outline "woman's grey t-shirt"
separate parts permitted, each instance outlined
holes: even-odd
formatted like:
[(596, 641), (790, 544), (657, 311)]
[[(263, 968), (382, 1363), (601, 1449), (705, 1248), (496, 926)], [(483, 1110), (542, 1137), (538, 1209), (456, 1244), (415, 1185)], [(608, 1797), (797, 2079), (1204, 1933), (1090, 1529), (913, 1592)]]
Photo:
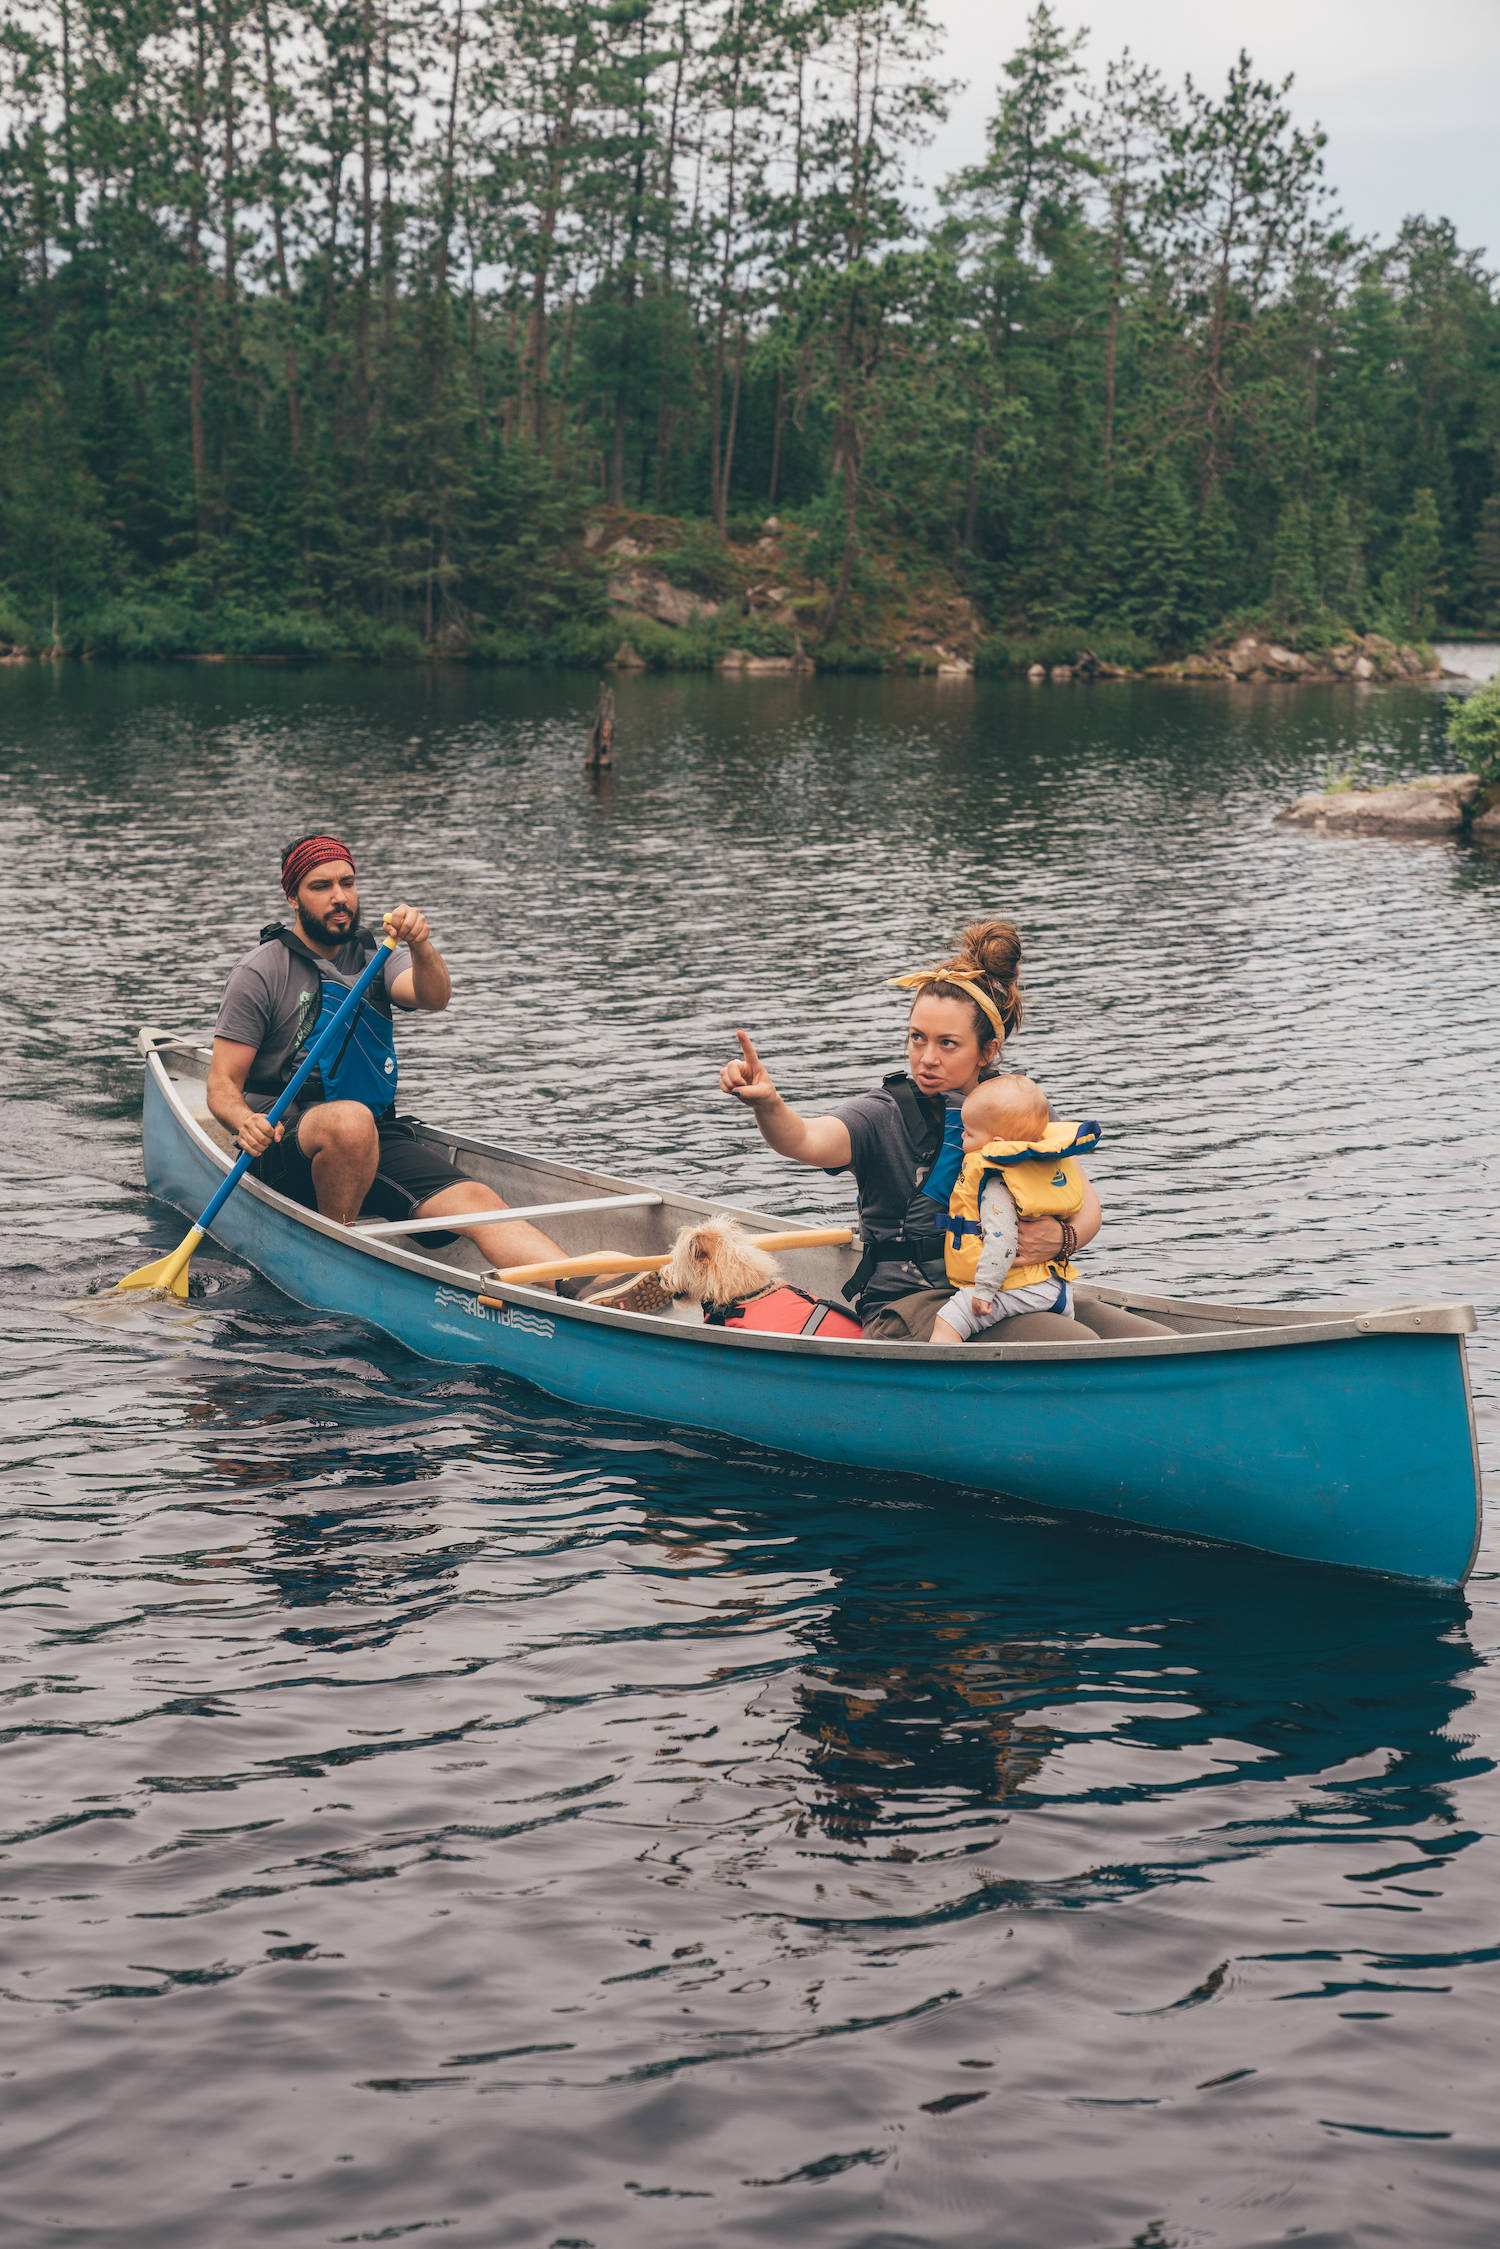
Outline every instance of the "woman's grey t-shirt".
[[(262, 943), (230, 972), (214, 1027), (214, 1037), (257, 1049), (244, 1088), (247, 1106), (262, 1113), (270, 1109), (285, 1084), (286, 1066), (307, 1037), (321, 1010), (321, 978), (310, 965), (278, 940)], [(351, 987), (369, 961), (368, 949), (351, 940), (323, 964), (331, 974)], [(400, 945), (389, 955), (382, 979), (387, 996), (395, 980), (412, 966), (409, 948)]]
[[(845, 1124), (851, 1138), (850, 1164), (831, 1168), (834, 1174), (847, 1170), (853, 1174), (857, 1191), (861, 1234), (866, 1238), (892, 1238), (903, 1230), (937, 1234), (944, 1216), (935, 1203), (919, 1191), (930, 1164), (912, 1138), (899, 1102), (885, 1087), (833, 1104), (829, 1112)], [(912, 1260), (881, 1263), (871, 1275), (859, 1301), (867, 1313), (887, 1301), (944, 1280), (940, 1267), (931, 1274)]]
[[(851, 1136), (851, 1160), (847, 1166), (830, 1167), (830, 1175), (851, 1171), (856, 1184), (861, 1234), (866, 1239), (886, 1239), (901, 1234), (904, 1218), (907, 1232), (940, 1233), (947, 1210), (920, 1191), (931, 1165), (911, 1136), (900, 1104), (885, 1086), (831, 1105), (829, 1113), (844, 1122)], [(866, 1315), (884, 1303), (923, 1287), (947, 1285), (941, 1256), (929, 1270), (911, 1260), (878, 1264), (859, 1301)], [(948, 1094), (945, 1105), (949, 1110), (962, 1106), (962, 1095)], [(984, 1079), (999, 1074), (993, 1065), (979, 1072)]]

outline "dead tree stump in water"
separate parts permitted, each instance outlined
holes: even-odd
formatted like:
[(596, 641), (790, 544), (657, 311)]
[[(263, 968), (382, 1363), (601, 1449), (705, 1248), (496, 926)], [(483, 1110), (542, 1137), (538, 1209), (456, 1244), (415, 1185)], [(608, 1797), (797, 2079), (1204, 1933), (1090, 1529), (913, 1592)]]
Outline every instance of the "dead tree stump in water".
[(614, 697), (611, 689), (601, 683), (598, 700), (589, 731), (585, 763), (586, 771), (597, 773), (611, 768), (613, 761)]

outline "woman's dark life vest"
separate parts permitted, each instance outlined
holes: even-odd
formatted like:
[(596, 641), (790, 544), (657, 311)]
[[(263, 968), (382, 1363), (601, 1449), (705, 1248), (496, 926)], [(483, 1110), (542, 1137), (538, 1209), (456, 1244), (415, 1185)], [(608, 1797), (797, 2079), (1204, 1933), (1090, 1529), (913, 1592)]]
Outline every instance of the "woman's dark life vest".
[[(337, 1044), (331, 1058), (325, 1057), (308, 1081), (299, 1105), (308, 1107), (320, 1100), (351, 1100), (365, 1105), (378, 1119), (393, 1113), (398, 1080), (390, 1002), (382, 980), (377, 979)], [(279, 941), (298, 960), (311, 966), (318, 978), (318, 1009), (314, 1015), (310, 991), (300, 1001), (298, 1041), (284, 1068), (283, 1084), (290, 1082), (308, 1047), (347, 999), (350, 989), (379, 942), (370, 930), (359, 931), (356, 940), (363, 958), (346, 980), (283, 924), (273, 924), (261, 930), (261, 943)]]
[[(942, 1202), (926, 1229), (914, 1224), (910, 1210), (897, 1235), (878, 1237), (864, 1235), (860, 1260), (853, 1274), (841, 1286), (841, 1293), (852, 1303), (857, 1303), (877, 1266), (890, 1263), (915, 1265), (934, 1286), (944, 1281), (944, 1237), (940, 1229), (948, 1195), (945, 1188)], [(928, 1178), (943, 1154), (949, 1112), (943, 1098), (924, 1095), (905, 1071), (899, 1069), (882, 1077), (882, 1087), (894, 1100), (918, 1154), (913, 1195), (926, 1195)], [(949, 1187), (962, 1159), (960, 1121), (955, 1142), (959, 1161), (951, 1164)]]
[(801, 1289), (781, 1283), (757, 1295), (725, 1306), (713, 1306), (705, 1309), (706, 1324), (775, 1333), (858, 1339), (863, 1334), (861, 1324), (847, 1309), (827, 1299), (816, 1298)]

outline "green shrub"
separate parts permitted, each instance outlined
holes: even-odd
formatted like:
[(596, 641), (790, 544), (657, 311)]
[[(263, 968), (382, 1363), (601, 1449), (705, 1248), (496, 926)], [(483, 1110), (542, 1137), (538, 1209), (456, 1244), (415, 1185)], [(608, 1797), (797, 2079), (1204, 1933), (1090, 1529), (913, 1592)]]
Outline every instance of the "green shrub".
[(1455, 698), (1449, 706), (1447, 725), (1449, 742), (1463, 762), (1465, 769), (1477, 773), (1487, 787), (1500, 782), (1500, 679), (1493, 679), (1462, 698)]
[(8, 597), (0, 596), (0, 645), (8, 645), (29, 651), (50, 645), (50, 634), (44, 634), (39, 624), (26, 621)]
[(634, 628), (617, 619), (604, 621), (574, 620), (561, 625), (543, 639), (539, 638), (531, 644), (531, 657), (575, 669), (597, 669), (607, 665), (624, 639), (635, 643)]
[(347, 653), (357, 642), (349, 627), (312, 612), (272, 613), (226, 606), (206, 619), (207, 645), (216, 653), (243, 656), (265, 656), (326, 661)]
[[(790, 656), (795, 653), (797, 635), (791, 624), (777, 618), (751, 616), (732, 621), (732, 643), (752, 654), (763, 656)], [(732, 644), (730, 638), (726, 636), (725, 646)]]
[(820, 672), (862, 674), (881, 674), (892, 668), (894, 659), (887, 652), (872, 647), (833, 642), (815, 651), (817, 667)]
[(654, 553), (652, 563), (675, 585), (706, 598), (720, 600), (742, 589), (742, 572), (712, 524), (690, 520), (682, 525), (677, 545)]
[(190, 653), (202, 645), (200, 620), (189, 611), (173, 604), (122, 597), (107, 601), (69, 626), (65, 636), (68, 646), (109, 662), (165, 658)]
[(714, 668), (731, 642), (730, 636), (713, 622), (703, 625), (674, 628), (649, 619), (632, 620), (628, 638), (651, 671), (700, 671)]
[(1107, 625), (1094, 627), (1053, 626), (1025, 639), (993, 634), (981, 642), (975, 656), (975, 672), (987, 674), (1024, 673), (1037, 663), (1050, 670), (1054, 665), (1075, 665), (1084, 654), (1091, 653), (1101, 662), (1137, 671), (1154, 660), (1156, 652), (1149, 640), (1127, 627)]
[(533, 636), (518, 632), (495, 629), (481, 632), (474, 637), (469, 652), (470, 661), (477, 664), (504, 667), (524, 666), (546, 652), (544, 647), (539, 647)]

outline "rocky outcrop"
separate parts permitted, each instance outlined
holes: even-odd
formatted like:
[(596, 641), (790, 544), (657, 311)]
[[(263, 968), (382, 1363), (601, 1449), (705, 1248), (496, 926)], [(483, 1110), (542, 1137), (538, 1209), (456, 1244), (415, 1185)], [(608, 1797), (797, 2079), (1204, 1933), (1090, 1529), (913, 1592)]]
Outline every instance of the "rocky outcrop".
[(1176, 668), (1182, 676), (1221, 676), (1243, 681), (1383, 681), (1439, 679), (1442, 671), (1427, 651), (1373, 633), (1357, 636), (1312, 658), (1254, 634), (1243, 634), (1230, 648), (1214, 651)]
[(1327, 832), (1421, 838), (1477, 834), (1492, 814), (1487, 810), (1472, 818), (1482, 790), (1478, 776), (1470, 774), (1432, 774), (1407, 782), (1371, 789), (1343, 788), (1302, 797), (1275, 817), (1279, 823), (1313, 828)]
[[(608, 583), (609, 599), (616, 609), (649, 616), (664, 624), (678, 626), (707, 621), (719, 613), (720, 604), (675, 586), (661, 572), (633, 568), (613, 574)], [(635, 543), (621, 541), (617, 546)]]
[(720, 671), (757, 675), (787, 675), (812, 671), (815, 667), (798, 640), (793, 655), (759, 655), (735, 648), (728, 649), (720, 662)]

